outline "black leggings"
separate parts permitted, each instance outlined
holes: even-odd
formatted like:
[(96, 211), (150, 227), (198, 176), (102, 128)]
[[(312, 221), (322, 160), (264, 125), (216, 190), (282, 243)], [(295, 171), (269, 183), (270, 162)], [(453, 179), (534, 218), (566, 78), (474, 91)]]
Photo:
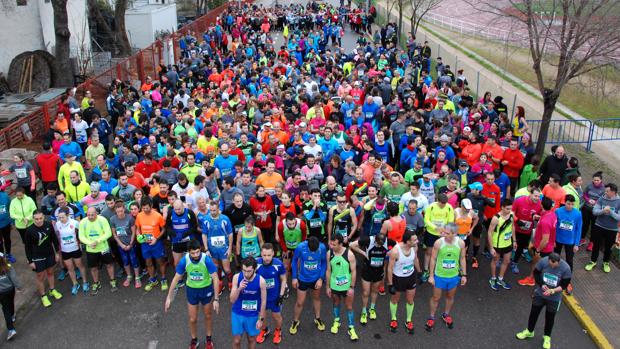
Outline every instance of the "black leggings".
[(0, 293), (0, 305), (1, 305), (6, 324), (8, 330), (14, 330), (13, 317), (15, 313), (15, 305), (14, 301), (15, 297), (15, 290), (13, 287), (11, 290), (4, 292)]
[(585, 239), (587, 237), (588, 233), (589, 232), (590, 232), (590, 236), (594, 225), (595, 220), (596, 216), (595, 218), (593, 214), (592, 208), (589, 207), (585, 205), (581, 208), (582, 218), (583, 222), (582, 227), (581, 239)]
[(514, 255), (513, 262), (517, 264), (522, 254), (523, 249), (528, 249), (531, 236), (532, 235), (526, 234), (516, 233), (515, 236), (516, 236), (517, 248), (514, 252)]
[(615, 241), (617, 233), (616, 231), (605, 229), (596, 225), (594, 225), (592, 229), (590, 240), (593, 242), (593, 247), (591, 257), (591, 262), (596, 262), (598, 258), (600, 251), (601, 244), (604, 246), (603, 262), (609, 262), (611, 255), (611, 249)]
[(554, 321), (557, 309), (549, 309), (550, 304), (534, 304), (537, 302), (533, 302), (530, 313), (528, 321), (528, 331), (533, 332), (535, 328), (537, 320), (543, 308), (546, 308), (545, 320), (544, 331), (544, 336), (550, 336), (554, 325)]
[(7, 254), (11, 254), (11, 244), (12, 246), (11, 238), (10, 233), (11, 235), (11, 226), (10, 224), (5, 227), (1, 228), (0, 229), (0, 251), (1, 251)]
[(561, 254), (563, 248), (565, 249), (565, 253), (566, 257), (565, 259), (571, 270), (572, 271), (573, 269), (574, 245), (564, 244), (556, 242), (556, 247), (555, 245), (554, 252), (560, 254)]

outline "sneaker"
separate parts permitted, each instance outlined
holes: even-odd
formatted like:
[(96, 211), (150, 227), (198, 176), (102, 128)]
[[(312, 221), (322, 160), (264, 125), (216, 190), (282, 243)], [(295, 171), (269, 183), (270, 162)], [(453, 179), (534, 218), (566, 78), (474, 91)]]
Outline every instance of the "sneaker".
[(79, 292), (80, 286), (80, 285), (76, 283), (76, 284), (73, 285), (71, 290), (71, 294), (75, 296)]
[(167, 291), (169, 287), (167, 283), (167, 280), (163, 279), (165, 280), (161, 280), (161, 290), (165, 292), (166, 291)]
[(543, 336), (543, 346), (542, 344), (543, 349), (550, 349), (551, 347), (551, 340), (550, 336)]
[(489, 284), (492, 290), (497, 291), (499, 290), (499, 287), (497, 283), (497, 279), (491, 278), (489, 280)]
[(136, 289), (140, 289), (142, 286), (141, 280), (139, 278), (135, 280), (135, 282), (134, 286)]
[(82, 277), (81, 273), (79, 269), (76, 269), (76, 278), (77, 280), (82, 279)]
[(531, 332), (527, 329), (524, 330), (516, 334), (516, 338), (522, 340), (530, 338), (533, 338), (535, 334), (533, 331)]
[(518, 284), (522, 286), (535, 286), (535, 281), (533, 277), (528, 276), (524, 278), (519, 280), (518, 279)]
[[(16, 259), (15, 258), (12, 254), (8, 254), (7, 260), (8, 258), (9, 263), (13, 264), (16, 263)], [(15, 333), (16, 335), (16, 332)]]
[(425, 327), (426, 331), (431, 332), (433, 329), (435, 320), (433, 318), (429, 318), (425, 324)]
[(497, 279), (497, 285), (501, 287), (506, 290), (511, 290), (512, 288), (510, 284), (504, 280), (502, 279)]
[(476, 257), (472, 257), (472, 269), (478, 269), (479, 267), (478, 261)]
[(453, 328), (453, 319), (450, 314), (443, 313), (442, 315), (442, 319), (448, 328), (451, 329)]
[(274, 332), (273, 337), (273, 341), (272, 339), (273, 344), (277, 344), (276, 345), (281, 343), (281, 329), (275, 329)]
[(586, 239), (581, 239), (579, 243), (579, 245), (580, 247), (586, 244)]
[(63, 269), (62, 268), (57, 278), (58, 281), (62, 281), (65, 280), (67, 272)]
[(326, 327), (324, 323), (323, 323), (321, 319), (314, 319), (314, 323), (316, 327), (319, 331), (324, 331)]
[(205, 349), (213, 349), (214, 347), (213, 343), (211, 339), (207, 338), (205, 341)]
[(414, 333), (414, 329), (413, 322), (409, 321), (407, 323), (406, 321), (405, 327), (408, 334), (413, 335)]
[(351, 341), (357, 341), (359, 338), (354, 328), (355, 327), (349, 327), (347, 333), (349, 336)]
[(149, 292), (155, 287), (158, 285), (159, 285), (159, 280), (155, 279), (157, 280), (149, 280), (145, 287), (145, 291), (148, 292)]
[(59, 300), (63, 298), (63, 296), (60, 292), (55, 289), (51, 289), (48, 294), (55, 298), (53, 299)]
[(270, 333), (269, 329), (267, 328), (263, 329), (262, 328), (259, 334), (256, 338), (256, 342), (259, 344), (262, 344), (265, 340), (265, 339)]
[(611, 270), (609, 262), (603, 262), (603, 271), (606, 273), (610, 273), (611, 271)]
[(90, 289), (90, 284), (87, 282), (83, 282), (82, 287), (82, 289), (83, 293), (87, 293)]
[(97, 283), (93, 283), (91, 287), (91, 295), (95, 296), (96, 295), (98, 294), (99, 289), (101, 289), (101, 285), (100, 282), (95, 282)]
[(13, 330), (8, 330), (7, 339), (7, 341), (9, 341), (17, 335), (17, 333), (15, 329), (11, 329)]
[(424, 283), (426, 283), (428, 280), (430, 273), (429, 275), (429, 271), (425, 270), (421, 278), (421, 282)]
[(297, 333), (299, 324), (299, 321), (292, 321), (291, 325), (289, 329), (289, 333), (292, 335), (295, 335)]
[(383, 284), (378, 287), (378, 291), (379, 295), (384, 296), (386, 295), (385, 288)]
[(377, 318), (376, 310), (374, 308), (370, 308), (369, 311), (369, 319), (372, 320), (376, 320)]
[(486, 259), (491, 260), (492, 258), (492, 256), (489, 251), (484, 251), (482, 254)]
[(338, 317), (337, 319), (335, 319), (331, 327), (330, 332), (333, 334), (337, 334), (340, 326), (340, 322)]
[(362, 325), (366, 325), (368, 321), (368, 314), (366, 312), (362, 312), (360, 318), (360, 322)]
[(515, 274), (519, 274), (519, 269), (517, 263), (513, 262), (511, 262), (511, 265), (510, 265), (512, 273)]
[(198, 339), (192, 339), (188, 348), (191, 349), (195, 349), (199, 348), (199, 343)]
[(586, 249), (588, 252), (592, 251), (593, 247), (593, 243), (591, 242), (589, 242)]
[(47, 295), (45, 295), (41, 297), (41, 301), (43, 306), (46, 307), (46, 308), (51, 306), (51, 303)]
[(586, 263), (585, 269), (586, 271), (590, 271), (595, 267), (597, 263), (592, 261), (587, 264)]
[(531, 263), (533, 259), (533, 258), (528, 249), (525, 249), (522, 254), (525, 260), (529, 263)]
[(391, 332), (395, 333), (397, 331), (398, 325), (397, 321), (395, 320), (391, 320), (389, 324), (389, 325)]
[(123, 283), (123, 287), (128, 287), (130, 286), (133, 279), (133, 277), (131, 276), (127, 276)]
[(116, 280), (111, 280), (110, 282), (111, 292), (115, 292), (118, 291), (117, 283)]

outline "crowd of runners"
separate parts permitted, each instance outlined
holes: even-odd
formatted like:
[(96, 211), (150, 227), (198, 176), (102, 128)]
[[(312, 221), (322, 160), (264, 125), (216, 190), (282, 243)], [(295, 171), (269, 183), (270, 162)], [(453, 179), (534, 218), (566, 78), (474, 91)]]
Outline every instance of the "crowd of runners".
[[(329, 332), (337, 334), (343, 324), (351, 341), (359, 339), (355, 327), (390, 316), (385, 328), (414, 334), (413, 315), (417, 287), (427, 282), (433, 289), (431, 300), (418, 301), (418, 309), (428, 314), (424, 329), (433, 331), (441, 298), (446, 299), (438, 320), (451, 328), (456, 324), (451, 314), (457, 289), (475, 276), (482, 257), (490, 260), (489, 288), (495, 292), (512, 289), (505, 273), (524, 274), (518, 285), (536, 287), (527, 329), (517, 334), (518, 339), (532, 338), (537, 317), (545, 307), (544, 348), (549, 348), (554, 317), (564, 292), (574, 292), (570, 281), (574, 253), (583, 248), (593, 252), (586, 270), (593, 270), (603, 249), (602, 272), (609, 273), (610, 252), (618, 230), (620, 202), (617, 185), (605, 182), (599, 171), (584, 185), (577, 160), (557, 145), (543, 160), (536, 155), (522, 107), (510, 116), (501, 96), (472, 96), (463, 70), (455, 73), (433, 56), (429, 47), (411, 35), (403, 50), (396, 45), (394, 24), (372, 33), (373, 7), (368, 14), (343, 4), (339, 7), (311, 2), (306, 5), (229, 7), (205, 33), (186, 34), (181, 43), (183, 58), (174, 65), (160, 65), (158, 75), (139, 82), (112, 81), (104, 112), (99, 111), (89, 91), (78, 101), (74, 90), (67, 90), (41, 153), (31, 163), (18, 153), (12, 164), (3, 164), (3, 175), (14, 174), (16, 188), (13, 198), (0, 191), (0, 300), (11, 339), (15, 335), (13, 299), (22, 286), (11, 263), (27, 263), (36, 274), (37, 289), (44, 308), (64, 297), (55, 287), (57, 280), (70, 279), (72, 295), (116, 292), (120, 287), (164, 291), (166, 312), (179, 289), (185, 287), (192, 349), (198, 347), (197, 314), (205, 313), (206, 348), (213, 348), (212, 317), (221, 312), (220, 297), (230, 297), (233, 347), (239, 347), (245, 334), (250, 348), (272, 336), (273, 344), (282, 342), (282, 301), (290, 297), (295, 308), (288, 335), (311, 331), (301, 323), (309, 320), (319, 332), (327, 329), (319, 307), (326, 299), (333, 304)], [(26, 260), (14, 260), (10, 231), (14, 225), (25, 248)], [(345, 29), (359, 33), (356, 49), (348, 53), (340, 46)], [(377, 297), (389, 294), (389, 309), (376, 309)], [(315, 317), (301, 316), (309, 294)], [(407, 318), (396, 318), (401, 294)], [(362, 309), (354, 309), (354, 297), (362, 298)], [(274, 47), (276, 36), (284, 39), (281, 47)]]

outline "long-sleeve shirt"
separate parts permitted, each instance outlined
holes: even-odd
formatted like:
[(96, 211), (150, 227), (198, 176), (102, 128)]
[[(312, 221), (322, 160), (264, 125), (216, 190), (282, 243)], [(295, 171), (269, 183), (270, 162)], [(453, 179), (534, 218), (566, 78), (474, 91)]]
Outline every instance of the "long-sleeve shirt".
[(71, 182), (70, 177), (70, 173), (73, 171), (77, 171), (81, 179), (81, 181), (86, 182), (87, 180), (85, 173), (81, 164), (77, 162), (71, 163), (73, 164), (65, 163), (60, 167), (58, 175), (58, 182), (60, 191), (64, 191), (65, 186)]
[(10, 291), (11, 289), (18, 288), (18, 289), (22, 287), (19, 279), (16, 274), (14, 267), (9, 267), (8, 273), (4, 274), (0, 274), (0, 294), (6, 292)]
[(582, 216), (581, 211), (576, 208), (574, 208), (569, 211), (563, 206), (554, 211), (557, 218), (556, 229), (556, 242), (568, 245), (578, 245), (581, 237), (582, 227)]
[[(602, 195), (597, 201), (593, 209), (593, 213), (596, 217), (595, 225), (608, 230), (614, 231), (618, 231), (618, 223), (620, 220), (620, 197), (616, 195), (616, 196), (610, 199), (606, 195)], [(609, 215), (602, 210), (609, 205), (610, 209)]]
[(40, 227), (35, 224), (31, 225), (25, 232), (24, 241), (26, 257), (29, 263), (55, 254), (55, 251), (59, 251), (59, 242), (54, 230), (50, 222), (45, 221)]
[[(79, 241), (86, 245), (86, 251), (92, 253), (100, 253), (109, 250), (109, 246), (107, 241), (112, 235), (111, 229), (107, 219), (102, 216), (98, 215), (94, 221), (87, 219), (81, 220), (79, 226)], [(94, 243), (96, 243), (95, 249), (90, 246)]]
[(292, 278), (304, 282), (314, 282), (320, 278), (324, 280), (327, 266), (326, 249), (324, 244), (320, 243), (319, 248), (315, 251), (310, 251), (307, 240), (297, 246), (294, 253), (292, 263)]
[(11, 201), (9, 208), (10, 216), (15, 222), (15, 227), (18, 229), (24, 229), (31, 225), (33, 221), (33, 214), (36, 209), (36, 205), (32, 199), (24, 194), (24, 197), (21, 199), (16, 198)]

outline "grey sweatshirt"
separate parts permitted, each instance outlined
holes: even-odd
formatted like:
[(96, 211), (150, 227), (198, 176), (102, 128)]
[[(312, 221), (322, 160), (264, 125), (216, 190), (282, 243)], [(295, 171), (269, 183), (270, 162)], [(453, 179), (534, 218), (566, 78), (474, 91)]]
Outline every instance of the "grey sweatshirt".
[[(595, 226), (596, 225), (607, 230), (618, 231), (618, 223), (620, 220), (620, 197), (616, 195), (616, 196), (610, 199), (606, 195), (602, 195), (597, 201), (593, 209), (593, 213), (596, 218)], [(610, 214), (606, 214), (602, 209), (608, 205), (611, 209)]]
[(14, 269), (15, 268), (10, 267), (8, 273), (3, 275), (0, 275), (0, 293), (8, 292), (9, 291), (14, 288), (21, 288), (21, 283), (17, 277), (16, 273)]

